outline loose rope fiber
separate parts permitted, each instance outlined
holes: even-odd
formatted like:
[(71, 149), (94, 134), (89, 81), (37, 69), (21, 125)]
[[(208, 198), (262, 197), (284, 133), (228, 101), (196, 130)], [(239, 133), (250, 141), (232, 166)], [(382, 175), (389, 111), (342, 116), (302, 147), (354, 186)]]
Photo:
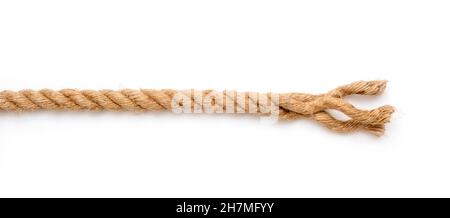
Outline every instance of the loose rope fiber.
[[(360, 81), (339, 87), (324, 94), (317, 95), (298, 93), (288, 93), (278, 94), (278, 101), (274, 101), (269, 96), (269, 102), (279, 108), (279, 118), (283, 120), (294, 120), (302, 118), (310, 118), (315, 120), (332, 130), (345, 133), (351, 132), (361, 129), (380, 137), (385, 132), (385, 124), (389, 122), (391, 115), (395, 109), (391, 106), (387, 105), (371, 110), (358, 109), (343, 98), (350, 95), (379, 95), (385, 90), (387, 81)], [(161, 90), (143, 89), (139, 90), (125, 89), (119, 91), (109, 90), (85, 90), (65, 89), (58, 91), (47, 89), (36, 91), (27, 89), (19, 91), (0, 91), (0, 112), (21, 112), (42, 110), (97, 111), (105, 110), (110, 111), (152, 111), (173, 110), (172, 100), (178, 91), (167, 89)], [(251, 113), (251, 104), (256, 105), (256, 113), (262, 115), (267, 115), (261, 100), (255, 95), (250, 92), (224, 92), (221, 107), (225, 107), (226, 103), (234, 105), (233, 111), (241, 110), (245, 113)], [(202, 97), (210, 94), (213, 90), (207, 90), (198, 92), (191, 90), (189, 95), (192, 105), (202, 105), (202, 98), (195, 98), (194, 93), (200, 93)], [(351, 119), (344, 121), (337, 119), (329, 113), (330, 109), (339, 110)]]

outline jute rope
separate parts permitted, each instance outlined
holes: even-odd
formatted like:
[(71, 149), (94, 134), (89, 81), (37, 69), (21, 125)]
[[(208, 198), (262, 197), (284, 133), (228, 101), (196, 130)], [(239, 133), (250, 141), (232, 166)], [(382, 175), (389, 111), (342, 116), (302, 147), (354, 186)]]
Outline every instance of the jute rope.
[[(312, 118), (332, 130), (345, 133), (361, 129), (377, 136), (383, 135), (385, 128), (385, 124), (389, 122), (391, 115), (395, 109), (391, 106), (387, 105), (371, 110), (365, 110), (359, 109), (343, 99), (346, 96), (355, 94), (360, 95), (380, 95), (386, 87), (386, 81), (360, 81), (339, 87), (327, 93), (318, 95), (298, 93), (288, 93), (278, 94), (279, 98), (277, 102), (269, 100), (271, 104), (275, 104), (279, 110), (279, 118), (283, 120), (293, 120), (301, 118)], [(114, 111), (151, 111), (172, 110), (172, 100), (177, 91), (168, 89), (161, 90), (143, 89), (139, 90), (125, 89), (119, 91), (109, 90), (85, 90), (65, 89), (58, 91), (45, 89), (38, 91), (31, 90), (11, 91), (0, 91), (0, 112), (18, 112), (42, 110), (63, 110), (80, 111), (84, 110), (97, 111), (103, 110)], [(249, 92), (223, 92), (223, 103), (222, 107), (231, 101), (235, 111), (239, 109), (246, 113), (250, 112), (250, 104), (255, 103), (258, 114), (265, 115), (260, 99)], [(337, 119), (330, 114), (329, 109), (339, 110), (351, 119), (344, 121)], [(192, 90), (191, 100), (193, 105), (202, 105), (202, 99), (195, 98)], [(212, 90), (200, 91), (202, 97), (210, 94)], [(239, 96), (244, 99), (239, 100)]]

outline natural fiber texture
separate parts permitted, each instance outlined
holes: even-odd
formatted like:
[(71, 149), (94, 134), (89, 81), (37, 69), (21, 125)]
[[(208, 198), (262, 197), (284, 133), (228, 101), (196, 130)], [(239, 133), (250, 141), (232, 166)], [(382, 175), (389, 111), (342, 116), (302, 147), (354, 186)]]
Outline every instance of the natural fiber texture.
[[(375, 135), (379, 136), (383, 134), (385, 129), (385, 124), (389, 122), (391, 115), (394, 111), (393, 107), (387, 105), (371, 110), (364, 110), (358, 109), (343, 99), (343, 97), (354, 94), (363, 95), (377, 95), (382, 93), (386, 86), (386, 81), (362, 81), (339, 87), (325, 94), (318, 95), (297, 93), (289, 93), (279, 94), (279, 102), (269, 100), (279, 108), (279, 117), (284, 120), (293, 120), (301, 118), (311, 118), (321, 123), (332, 130), (340, 132), (350, 132), (360, 129), (365, 130)], [(25, 111), (48, 110), (68, 110), (77, 111), (86, 110), (97, 111), (101, 110), (118, 111), (147, 111), (172, 110), (172, 99), (178, 91), (172, 90), (156, 90), (146, 89), (136, 90), (126, 89), (118, 91), (110, 90), (84, 90), (66, 89), (58, 91), (45, 89), (38, 91), (31, 90), (13, 91), (0, 91), (0, 111), (20, 112)], [(223, 102), (232, 101), (235, 112), (239, 109), (249, 114), (251, 102), (256, 105), (258, 114), (264, 115), (264, 109), (257, 96), (249, 92), (240, 93), (234, 92), (223, 92)], [(327, 109), (333, 109), (343, 112), (351, 119), (345, 121), (338, 120), (328, 113)], [(194, 98), (195, 91), (191, 90), (192, 105), (202, 105), (201, 99)], [(205, 96), (212, 92), (212, 90), (201, 91), (201, 95)], [(236, 96), (243, 96), (245, 101), (238, 101)], [(221, 106), (224, 107), (226, 103)]]

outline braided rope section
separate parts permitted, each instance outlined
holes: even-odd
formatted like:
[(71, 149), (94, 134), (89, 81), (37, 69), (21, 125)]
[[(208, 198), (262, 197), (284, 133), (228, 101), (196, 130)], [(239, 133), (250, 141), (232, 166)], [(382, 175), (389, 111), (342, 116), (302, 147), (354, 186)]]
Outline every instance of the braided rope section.
[[(360, 81), (339, 87), (327, 93), (319, 95), (296, 93), (281, 93), (277, 102), (269, 100), (271, 104), (275, 104), (279, 109), (279, 118), (285, 120), (295, 120), (301, 118), (312, 118), (333, 131), (348, 133), (361, 129), (380, 137), (385, 132), (385, 124), (389, 122), (391, 115), (395, 109), (391, 106), (387, 105), (371, 110), (358, 109), (343, 99), (349, 95), (380, 95), (385, 89), (387, 81)], [(96, 111), (106, 110), (111, 111), (159, 111), (172, 109), (172, 101), (177, 91), (168, 89), (160, 90), (143, 89), (139, 90), (126, 89), (118, 91), (112, 90), (85, 90), (65, 89), (58, 91), (45, 89), (38, 91), (31, 90), (11, 91), (0, 91), (0, 112), (17, 112), (43, 110), (64, 110), (79, 111), (83, 110)], [(221, 107), (225, 107), (227, 101), (231, 101), (235, 111), (241, 110), (246, 113), (250, 113), (250, 104), (256, 104), (258, 114), (262, 115), (266, 114), (260, 99), (250, 92), (222, 92), (223, 99)], [(347, 115), (350, 119), (346, 121), (342, 121), (334, 117), (326, 110), (330, 109), (338, 110)], [(202, 99), (193, 97), (196, 91), (190, 90), (192, 105), (202, 105)], [(200, 91), (202, 97), (211, 94), (212, 90)], [(242, 96), (243, 100), (239, 101), (237, 96)]]

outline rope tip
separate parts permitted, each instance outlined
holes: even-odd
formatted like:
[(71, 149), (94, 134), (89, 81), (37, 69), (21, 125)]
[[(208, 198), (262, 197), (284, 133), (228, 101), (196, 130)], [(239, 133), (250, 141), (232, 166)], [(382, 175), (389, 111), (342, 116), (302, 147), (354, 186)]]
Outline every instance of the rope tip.
[(391, 119), (392, 115), (395, 111), (395, 109), (394, 107), (389, 105), (386, 105), (379, 108), (378, 107), (378, 111), (380, 114), (380, 120), (374, 124), (370, 124), (365, 126), (364, 129), (368, 131), (370, 133), (378, 137), (381, 137), (385, 132), (385, 124), (389, 123)]
[(375, 81), (370, 81), (366, 82), (364, 89), (359, 93), (357, 94), (370, 95), (378, 95), (382, 94), (385, 90), (387, 86), (388, 81), (386, 80), (373, 80)]
[(351, 95), (378, 95), (382, 94), (385, 90), (387, 85), (388, 80), (375, 80), (373, 81), (360, 81), (356, 82), (343, 86), (337, 88), (329, 92), (328, 95), (335, 97), (340, 98)]

